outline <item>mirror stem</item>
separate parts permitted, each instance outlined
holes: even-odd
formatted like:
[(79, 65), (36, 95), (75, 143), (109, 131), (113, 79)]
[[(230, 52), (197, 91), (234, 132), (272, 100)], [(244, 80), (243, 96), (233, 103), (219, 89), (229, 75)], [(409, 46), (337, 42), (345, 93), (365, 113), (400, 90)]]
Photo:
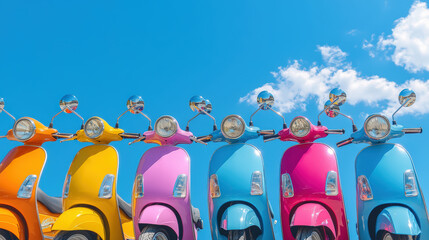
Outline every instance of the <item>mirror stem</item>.
[(270, 107), (269, 109), (278, 115), (283, 119), (283, 129), (286, 129), (287, 127), (287, 123), (286, 125), (285, 119), (282, 114), (281, 114), (278, 112), (274, 110)]
[(139, 113), (143, 115), (147, 120), (148, 118), (149, 124), (148, 131), (152, 131), (153, 130), (151, 126), (151, 122), (152, 122), (150, 118), (142, 112), (140, 110)]
[(341, 115), (351, 120), (352, 122), (353, 133), (354, 132), (356, 132), (358, 130), (355, 124), (353, 119), (351, 119), (353, 118), (349, 116), (342, 113), (338, 111), (334, 111)]
[(82, 128), (83, 130), (85, 121), (83, 118), (84, 117), (82, 117), (75, 111), (67, 107), (67, 109), (68, 109), (78, 117), (82, 120), (81, 130)]
[(16, 118), (8, 112), (3, 108), (3, 111), (15, 121), (16, 121)]
[(49, 128), (53, 128), (53, 122), (56, 117), (67, 109), (68, 108), (65, 108), (52, 117), (51, 121), (49, 125)]
[(119, 128), (119, 120), (123, 115), (129, 111), (131, 110), (129, 109), (128, 109), (120, 115), (117, 119), (116, 126), (115, 124), (115, 128)]
[(200, 115), (202, 113), (199, 112), (187, 122), (186, 129), (184, 130), (189, 131), (189, 126), (190, 122)]
[(216, 131), (217, 129), (216, 121), (215, 118), (203, 109), (200, 109), (200, 111), (204, 113), (204, 114), (208, 116), (214, 121), (213, 130)]
[(393, 125), (397, 125), (397, 124), (394, 118), (395, 114), (405, 105), (407, 104), (410, 99), (406, 99), (408, 100), (406, 101), (402, 104), (401, 105), (392, 115), (392, 123)]
[(250, 116), (250, 119), (249, 126), (253, 126), (253, 124), (252, 117), (260, 110), (262, 106), (258, 106), (260, 107)]

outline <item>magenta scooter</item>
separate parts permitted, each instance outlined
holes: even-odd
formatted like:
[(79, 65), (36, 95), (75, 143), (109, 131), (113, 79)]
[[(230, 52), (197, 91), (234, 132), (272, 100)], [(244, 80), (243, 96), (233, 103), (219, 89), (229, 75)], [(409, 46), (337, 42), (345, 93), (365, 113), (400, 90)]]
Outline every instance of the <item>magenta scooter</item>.
[[(334, 149), (324, 143), (314, 143), (316, 139), (323, 138), (331, 134), (343, 134), (345, 130), (337, 130), (329, 129), (321, 124), (320, 119), (317, 126), (313, 125), (307, 118), (300, 116), (293, 119), (289, 128), (285, 128), (274, 135), (264, 137), (264, 141), (279, 139), (283, 141), (294, 141), (298, 143), (285, 151), (281, 160), (280, 181), (281, 186), (280, 193), (280, 204), (283, 239), (312, 240), (345, 240), (349, 238), (344, 202), (340, 184), (339, 172), (336, 155)], [(333, 96), (325, 105), (325, 111), (330, 118), (339, 115), (333, 110), (345, 102), (345, 93), (343, 92), (338, 96)]]
[[(190, 144), (194, 142), (204, 143), (193, 136), (192, 132), (180, 129), (178, 122), (172, 116), (162, 116), (156, 122), (154, 131), (149, 125), (149, 130), (144, 133), (142, 137), (131, 143), (142, 141), (149, 143), (155, 143), (161, 146), (151, 148), (144, 153), (138, 166), (133, 191), (134, 195), (132, 204), (133, 210), (133, 219), (136, 239), (145, 240), (197, 240), (197, 230), (202, 229), (203, 225), (199, 210), (191, 205), (190, 190), (191, 175), (190, 166), (190, 158), (186, 150), (176, 146), (179, 144)], [(207, 105), (205, 102), (199, 107), (203, 108)]]

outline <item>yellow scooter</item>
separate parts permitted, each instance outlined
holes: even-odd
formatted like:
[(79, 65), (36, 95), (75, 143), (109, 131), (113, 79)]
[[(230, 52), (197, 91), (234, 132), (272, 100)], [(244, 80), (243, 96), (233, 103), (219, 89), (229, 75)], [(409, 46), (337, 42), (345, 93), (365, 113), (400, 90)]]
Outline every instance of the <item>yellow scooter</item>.
[[(70, 166), (64, 185), (63, 194), (63, 212), (57, 219), (52, 229), (59, 232), (54, 239), (57, 240), (94, 240), (98, 239), (107, 240), (134, 239), (134, 234), (131, 205), (127, 203), (118, 196), (116, 190), (117, 175), (119, 162), (118, 154), (115, 148), (108, 144), (113, 141), (120, 141), (124, 139), (136, 139), (141, 136), (138, 134), (126, 134), (122, 129), (111, 127), (106, 121), (99, 117), (92, 117), (86, 121), (84, 128), (78, 131), (72, 138), (64, 140), (77, 140), (81, 142), (90, 142), (95, 144), (83, 148), (78, 152)], [(128, 111), (135, 112), (133, 108), (144, 102), (140, 97), (132, 97), (127, 101)]]

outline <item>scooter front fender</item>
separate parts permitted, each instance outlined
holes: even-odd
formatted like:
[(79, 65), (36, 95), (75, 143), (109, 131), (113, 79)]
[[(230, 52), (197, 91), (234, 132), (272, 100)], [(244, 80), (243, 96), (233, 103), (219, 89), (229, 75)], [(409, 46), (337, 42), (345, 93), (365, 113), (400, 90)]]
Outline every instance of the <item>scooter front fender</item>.
[(0, 229), (3, 229), (13, 234), (19, 239), (23, 239), (24, 235), (21, 229), (21, 224), (19, 220), (13, 212), (9, 210), (4, 208), (0, 208)]
[(319, 204), (315, 203), (307, 203), (298, 207), (295, 212), (292, 218), (291, 223), (291, 227), (300, 226), (304, 226), (321, 227), (321, 226), (329, 228), (332, 233), (336, 238), (336, 233), (333, 221), (329, 213), (326, 208)]
[(227, 231), (232, 230), (243, 230), (253, 226), (255, 226), (261, 229), (260, 221), (257, 215), (254, 210), (250, 207), (244, 204), (234, 204), (226, 209), (222, 216), (221, 221), (221, 228)]
[(151, 225), (166, 226), (172, 229), (176, 234), (176, 236), (179, 236), (179, 227), (176, 215), (175, 214), (171, 209), (165, 206), (159, 205), (153, 205), (145, 208), (141, 214), (139, 218), (139, 225)]
[(376, 223), (376, 234), (380, 231), (387, 231), (393, 234), (404, 235), (418, 236), (421, 232), (419, 225), (414, 214), (407, 208), (400, 206), (391, 206), (386, 208), (378, 215)]
[(86, 231), (90, 231), (95, 233), (103, 239), (105, 239), (105, 232), (104, 225), (102, 217), (95, 211), (91, 209), (83, 207), (76, 207), (68, 210), (62, 213), (57, 219), (52, 228), (52, 230), (57, 231), (76, 231), (81, 230)]

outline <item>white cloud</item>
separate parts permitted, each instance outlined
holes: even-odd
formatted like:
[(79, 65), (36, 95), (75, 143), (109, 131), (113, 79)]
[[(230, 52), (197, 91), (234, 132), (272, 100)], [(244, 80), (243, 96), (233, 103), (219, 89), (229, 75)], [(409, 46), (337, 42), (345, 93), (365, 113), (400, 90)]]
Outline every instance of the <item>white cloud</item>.
[(323, 109), (323, 104), (327, 99), (329, 91), (335, 87), (339, 87), (348, 93), (348, 104), (355, 105), (360, 103), (369, 104), (380, 107), (382, 112), (390, 115), (399, 105), (397, 98), (400, 91), (404, 88), (411, 88), (416, 92), (418, 100), (412, 107), (400, 111), (399, 114), (410, 113), (417, 115), (429, 113), (429, 80), (426, 81), (414, 79), (408, 81), (403, 84), (399, 84), (376, 75), (372, 76), (364, 76), (350, 65), (342, 62), (335, 66), (329, 66), (331, 58), (327, 57), (329, 51), (323, 51), (323, 49), (337, 49), (333, 52), (340, 52), (346, 54), (337, 47), (323, 46), (325, 47), (318, 47), (328, 66), (320, 65), (315, 65), (309, 68), (305, 68), (297, 60), (285, 67), (280, 67), (278, 72), (272, 73), (276, 80), (275, 82), (268, 83), (251, 91), (245, 96), (240, 98), (240, 102), (246, 102), (252, 104), (256, 104), (256, 97), (259, 92), (263, 90), (268, 90), (273, 94), (276, 100), (276, 107), (283, 113), (287, 113), (297, 109), (305, 110), (308, 102), (317, 102), (319, 109)]
[(396, 65), (405, 67), (408, 71), (413, 72), (424, 70), (429, 71), (429, 10), (425, 2), (416, 1), (412, 6), (407, 17), (396, 20), (396, 25), (392, 30), (392, 34), (386, 37), (382, 34), (379, 38), (377, 49), (383, 51), (393, 50), (391, 57), (391, 59)]
[(346, 35), (355, 36), (359, 31), (357, 29), (352, 29), (346, 33), (348, 34)]
[(344, 52), (337, 46), (328, 46), (324, 45), (326, 46), (318, 46), (318, 50), (321, 52), (323, 60), (328, 64), (332, 66), (339, 66), (343, 64), (345, 59), (347, 55), (348, 54)]

